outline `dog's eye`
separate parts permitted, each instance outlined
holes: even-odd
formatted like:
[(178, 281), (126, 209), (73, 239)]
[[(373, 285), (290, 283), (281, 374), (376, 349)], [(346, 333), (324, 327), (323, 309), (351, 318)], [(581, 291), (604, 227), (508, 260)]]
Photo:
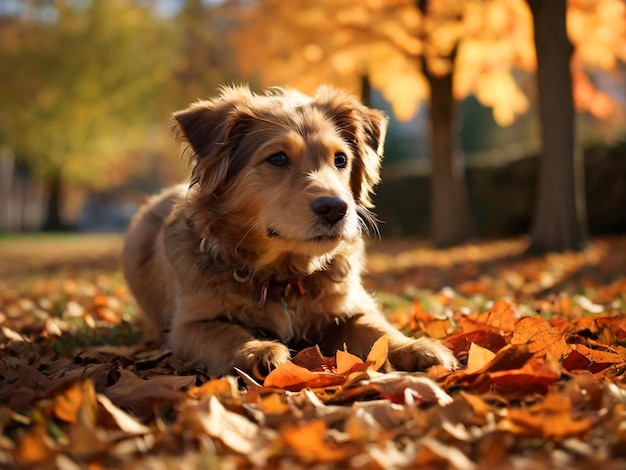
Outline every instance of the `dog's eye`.
[(280, 152), (270, 156), (267, 160), (270, 163), (275, 166), (285, 166), (288, 164), (289, 160), (287, 156), (284, 152)]
[(336, 153), (334, 157), (334, 165), (338, 168), (345, 168), (347, 165), (348, 160), (347, 159), (346, 155), (342, 153)]

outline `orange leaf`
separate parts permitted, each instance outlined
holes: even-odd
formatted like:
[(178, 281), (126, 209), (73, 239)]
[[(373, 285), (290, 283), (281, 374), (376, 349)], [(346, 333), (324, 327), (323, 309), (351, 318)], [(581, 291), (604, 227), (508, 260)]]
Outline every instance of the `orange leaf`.
[(479, 370), (485, 366), (494, 358), (496, 354), (491, 351), (476, 344), (472, 343), (469, 349), (468, 357), (468, 361), (467, 365), (466, 372), (470, 373)]
[(519, 318), (517, 313), (513, 307), (509, 302), (502, 300), (498, 300), (494, 304), (488, 311), (484, 312), (477, 316), (476, 321), (479, 323), (483, 323), (504, 332), (512, 332)]
[(45, 424), (37, 424), (32, 430), (21, 438), (17, 447), (14, 452), (14, 457), (17, 463), (22, 466), (27, 467), (50, 464), (53, 460), (58, 451), (55, 446), (53, 441), (49, 436)]
[(336, 353), (336, 374), (345, 376), (353, 372), (366, 370), (366, 364), (358, 357), (346, 351), (338, 350)]
[(269, 387), (274, 387), (283, 388), (308, 382), (317, 378), (317, 374), (305, 368), (296, 365), (291, 362), (286, 362), (270, 372), (264, 381), (264, 386)]
[(559, 360), (567, 356), (572, 350), (571, 346), (566, 343), (562, 334), (545, 320), (538, 316), (530, 316), (521, 320), (516, 326), (511, 340), (511, 344), (526, 344), (530, 352), (540, 355), (549, 355), (555, 359)]
[(326, 438), (327, 426), (323, 420), (317, 420), (301, 425), (287, 425), (283, 428), (281, 433), (284, 443), (300, 457), (306, 460), (310, 460), (318, 462), (329, 462), (341, 460), (345, 458), (347, 454), (345, 446), (339, 447), (331, 445)]
[(450, 328), (450, 324), (448, 320), (436, 320), (431, 322), (426, 325), (425, 331), (428, 336), (439, 339), (446, 337), (449, 333)]
[(78, 412), (81, 406), (83, 397), (82, 384), (78, 382), (75, 382), (63, 393), (55, 398), (54, 403), (54, 413), (56, 417), (66, 422), (71, 423), (76, 422)]
[(265, 378), (264, 387), (271, 387), (282, 388), (291, 391), (298, 391), (306, 387), (323, 387), (340, 384), (345, 381), (345, 377), (335, 374), (316, 372), (312, 372), (305, 368), (296, 365), (291, 362), (286, 362), (275, 369)]
[(191, 398), (200, 398), (204, 396), (210, 396), (212, 395), (220, 397), (231, 398), (237, 396), (237, 383), (232, 376), (210, 380), (197, 387), (190, 388), (187, 393)]
[(587, 418), (576, 420), (572, 417), (572, 407), (570, 399), (558, 393), (548, 393), (542, 402), (535, 405), (527, 409), (518, 409), (514, 408), (509, 410), (506, 418), (532, 431), (540, 431), (545, 438), (562, 438), (582, 433), (590, 429), (592, 425), (592, 421)]

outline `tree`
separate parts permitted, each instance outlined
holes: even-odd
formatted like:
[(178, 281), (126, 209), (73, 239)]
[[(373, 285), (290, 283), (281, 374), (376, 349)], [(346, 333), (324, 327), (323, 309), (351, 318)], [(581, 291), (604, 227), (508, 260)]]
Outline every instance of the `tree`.
[(540, 162), (538, 194), (531, 234), (531, 252), (542, 252), (580, 249), (587, 237), (584, 192), (580, 157), (576, 159), (574, 131), (574, 106), (570, 66), (573, 48), (567, 36), (566, 19), (567, 0), (528, 0), (533, 17), (534, 35), (538, 61), (537, 74), (540, 119), (542, 134), (542, 148)]
[(163, 90), (170, 80), (168, 65), (172, 57), (169, 32), (149, 8), (130, 0), (113, 0), (105, 2), (77, 2), (59, 0), (52, 3), (43, 1), (21, 2), (17, 15), (8, 19), (11, 25), (0, 32), (0, 61), (7, 72), (0, 75), (1, 102), (0, 127), (6, 143), (32, 171), (48, 182), (49, 192), (46, 228), (61, 229), (60, 205), (65, 183), (70, 182), (96, 187), (108, 184), (125, 176), (142, 161), (141, 155), (147, 154), (148, 133), (167, 114), (161, 109)]
[(626, 5), (618, 0), (601, 0), (597, 1), (573, 0), (528, 0), (533, 19), (534, 36), (537, 58), (537, 79), (539, 98), (539, 111), (542, 134), (542, 145), (538, 191), (531, 234), (530, 251), (540, 253), (555, 251), (577, 250), (584, 246), (587, 236), (586, 206), (584, 186), (584, 172), (581, 152), (576, 150), (574, 103), (579, 108), (600, 117), (608, 117), (614, 109), (614, 102), (607, 94), (597, 90), (592, 84), (585, 68), (590, 66), (607, 70), (614, 69), (619, 58), (626, 60)]

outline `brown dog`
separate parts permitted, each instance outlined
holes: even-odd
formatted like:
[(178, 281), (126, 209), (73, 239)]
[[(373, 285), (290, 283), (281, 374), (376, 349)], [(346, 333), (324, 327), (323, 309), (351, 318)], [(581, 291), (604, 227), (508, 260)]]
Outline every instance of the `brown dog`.
[(390, 364), (401, 370), (423, 370), (437, 363), (452, 369), (458, 364), (451, 352), (440, 343), (426, 338), (410, 339), (391, 326), (360, 282), (364, 251), (363, 233), (376, 228), (370, 211), (370, 192), (377, 182), (387, 119), (382, 113), (365, 107), (350, 95), (322, 86), (312, 98), (296, 92), (274, 89), (259, 97), (245, 87), (225, 88), (217, 99), (198, 102), (174, 115), (181, 139), (189, 145), (195, 163), (190, 184), (168, 189), (145, 205), (133, 220), (124, 250), (124, 273), (140, 307), (161, 334), (169, 331), (168, 341), (177, 357), (203, 365), (214, 376), (232, 373), (234, 366), (259, 376), (291, 358), (291, 351), (317, 344), (326, 355), (344, 348), (364, 358), (375, 341), (383, 335), (388, 335)]

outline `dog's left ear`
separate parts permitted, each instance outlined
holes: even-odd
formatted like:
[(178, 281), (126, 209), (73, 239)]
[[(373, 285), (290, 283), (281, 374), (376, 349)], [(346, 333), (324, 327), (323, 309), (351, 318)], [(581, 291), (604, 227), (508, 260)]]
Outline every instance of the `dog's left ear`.
[(243, 167), (244, 162), (236, 160), (234, 151), (246, 130), (245, 121), (251, 108), (254, 96), (246, 86), (222, 88), (219, 96), (213, 99), (196, 102), (188, 108), (173, 114), (175, 125), (175, 131), (179, 140), (187, 143), (193, 152), (191, 156), (195, 164), (191, 180), (191, 184), (199, 183), (208, 194), (219, 190), (223, 185), (227, 181)]
[(387, 127), (388, 119), (383, 112), (366, 107), (355, 97), (347, 93), (327, 87), (322, 87), (317, 90), (314, 103), (336, 122), (337, 127), (344, 138), (351, 145), (355, 158), (352, 165), (351, 176), (351, 185), (356, 204), (366, 207), (373, 207), (370, 195), (372, 194), (374, 186), (380, 181), (380, 167), (383, 156), (384, 141)]

